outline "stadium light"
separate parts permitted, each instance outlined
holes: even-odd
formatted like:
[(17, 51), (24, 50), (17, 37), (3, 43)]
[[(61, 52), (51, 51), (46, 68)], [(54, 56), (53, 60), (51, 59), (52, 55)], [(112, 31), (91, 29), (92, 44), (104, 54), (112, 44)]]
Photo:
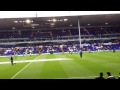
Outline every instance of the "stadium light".
[(36, 28), (34, 26), (31, 28)]
[(26, 21), (26, 23), (30, 23), (31, 22), (28, 18)]
[(15, 27), (12, 27), (12, 29), (15, 29)]
[(58, 21), (64, 21), (62, 19)]
[(19, 21), (21, 23), (24, 21)]
[(56, 22), (58, 20), (54, 19), (53, 18), (53, 22)]
[(51, 26), (55, 25), (55, 23), (51, 23)]
[(64, 21), (67, 21), (69, 19), (64, 19)]
[(108, 23), (104, 23), (107, 25), (108, 25)]
[(18, 23), (18, 21), (14, 21), (14, 23)]

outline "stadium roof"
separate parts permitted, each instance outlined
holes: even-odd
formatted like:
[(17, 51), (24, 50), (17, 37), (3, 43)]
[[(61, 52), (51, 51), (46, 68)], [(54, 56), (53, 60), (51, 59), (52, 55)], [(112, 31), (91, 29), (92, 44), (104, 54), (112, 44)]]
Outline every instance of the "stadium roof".
[(47, 17), (62, 16), (76, 16), (80, 15), (78, 16), (89, 15), (94, 15), (109, 14), (120, 14), (120, 11), (0, 11), (0, 18), (20, 18), (33, 17), (37, 17), (35, 16), (40, 17)]
[(84, 15), (80, 16), (82, 15), (68, 16), (63, 16), (47, 17), (37, 17), (21, 18), (1, 18), (0, 21), (0, 30), (5, 30), (20, 29), (37, 29), (50, 28), (48, 29), (53, 28), (59, 28), (64, 27), (62, 28), (69, 27), (78, 27), (78, 19), (79, 17), (81, 27), (99, 26), (108, 26), (115, 25), (119, 26), (120, 24), (120, 14), (104, 14), (100, 15)]

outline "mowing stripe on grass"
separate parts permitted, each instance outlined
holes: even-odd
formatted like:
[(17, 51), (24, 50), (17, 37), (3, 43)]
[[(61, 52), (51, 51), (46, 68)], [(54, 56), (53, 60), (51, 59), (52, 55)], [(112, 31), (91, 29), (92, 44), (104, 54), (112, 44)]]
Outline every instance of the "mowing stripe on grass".
[[(14, 63), (19, 63), (32, 62), (38, 62), (51, 61), (55, 61), (68, 60), (74, 60), (70, 58), (55, 58), (57, 59), (53, 58), (51, 59), (40, 59), (36, 60), (38, 59), (34, 60), (36, 59), (32, 60), (23, 60), (19, 61), (21, 60), (17, 61), (14, 61)], [(11, 64), (11, 62), (0, 62), (0, 64)]]
[[(15, 77), (27, 67), (33, 62), (28, 63), (23, 69), (22, 69), (15, 74), (11, 79), (13, 79)], [(41, 56), (39, 56), (34, 59), (34, 60), (40, 57)]]

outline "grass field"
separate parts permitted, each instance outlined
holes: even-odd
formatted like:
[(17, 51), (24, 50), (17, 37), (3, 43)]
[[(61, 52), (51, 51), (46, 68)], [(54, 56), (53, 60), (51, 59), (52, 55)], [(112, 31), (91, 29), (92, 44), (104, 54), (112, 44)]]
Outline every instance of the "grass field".
[(84, 52), (82, 60), (79, 56), (79, 54), (52, 54), (54, 55), (46, 54), (42, 55), (26, 56), (17, 56), (14, 61), (16, 64), (12, 66), (10, 62), (10, 57), (0, 57), (0, 79), (93, 79), (98, 76), (99, 76), (99, 73), (102, 72), (104, 73), (104, 77), (107, 78), (107, 76), (106, 72), (111, 72), (113, 76), (114, 75), (116, 79), (118, 78), (118, 74), (120, 71), (120, 52), (116, 52), (115, 54), (112, 52), (101, 52), (97, 53), (98, 52), (94, 53), (85, 53)]

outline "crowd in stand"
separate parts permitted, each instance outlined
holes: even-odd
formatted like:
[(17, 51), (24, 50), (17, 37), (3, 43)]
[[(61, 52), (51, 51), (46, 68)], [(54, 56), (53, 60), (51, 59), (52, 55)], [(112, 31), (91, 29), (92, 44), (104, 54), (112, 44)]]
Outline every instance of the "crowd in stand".
[[(74, 52), (79, 52), (80, 46), (80, 44), (76, 43), (77, 44), (71, 44), (67, 43), (69, 44), (65, 43), (67, 44), (61, 44), (62, 45), (57, 44), (48, 45), (44, 45), (40, 44), (42, 45), (38, 45), (26, 46), (27, 45), (21, 46), (22, 45), (12, 46), (8, 45), (8, 47), (7, 47), (0, 45), (1, 49), (0, 47), (0, 55), (10, 55), (12, 54), (13, 56), (14, 51), (13, 49), (17, 48), (18, 50), (18, 55), (20, 55), (24, 53), (26, 49), (27, 51), (32, 50), (32, 54), (38, 54), (38, 50), (39, 46), (42, 46), (42, 53), (49, 53), (49, 48), (52, 48), (53, 53), (57, 53), (62, 52), (61, 45), (63, 46), (64, 53), (65, 52), (69, 52), (69, 50), (72, 50)], [(119, 44), (113, 43), (100, 43), (86, 44), (87, 43), (81, 45), (82, 47), (83, 51), (89, 52), (91, 51), (95, 51), (99, 52), (100, 51), (107, 51), (120, 50), (120, 44), (118, 43)]]
[[(62, 52), (61, 47), (59, 46), (63, 45), (63, 48), (64, 52), (69, 52), (69, 48), (74, 50), (71, 51), (76, 52), (78, 52), (80, 48), (80, 45), (78, 41), (76, 42), (68, 42), (64, 44), (54, 43), (50, 43), (46, 44), (44, 43), (42, 44), (41, 42), (41, 45), (37, 44), (38, 45), (34, 44), (33, 43), (30, 47), (28, 44), (25, 44), (21, 45), (23, 44), (11, 45), (0, 45), (0, 55), (9, 55), (14, 53), (13, 48), (17, 48), (19, 51), (18, 55), (19, 54), (20, 55), (24, 53), (24, 51), (28, 49), (28, 50), (32, 50), (33, 55), (34, 54), (37, 54), (38, 52), (38, 47), (41, 46), (42, 46), (42, 51), (43, 49), (42, 53), (47, 53), (49, 52), (49, 48), (51, 47), (53, 51), (53, 53), (57, 53)], [(107, 41), (103, 42), (97, 41), (88, 41), (90, 42), (86, 41), (88, 42), (82, 42), (82, 46), (81, 44), (83, 51), (99, 51), (97, 52), (102, 51), (107, 51), (120, 50), (120, 44), (119, 42)]]

